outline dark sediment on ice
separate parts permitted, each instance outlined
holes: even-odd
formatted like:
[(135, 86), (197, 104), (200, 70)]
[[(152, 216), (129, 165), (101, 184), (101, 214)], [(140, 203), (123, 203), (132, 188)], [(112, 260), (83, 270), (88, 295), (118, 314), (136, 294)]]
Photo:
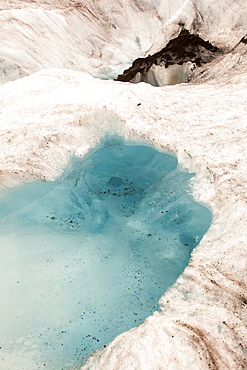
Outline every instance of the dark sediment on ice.
[(175, 64), (181, 65), (189, 61), (196, 64), (196, 66), (212, 61), (220, 51), (217, 47), (212, 45), (209, 41), (205, 41), (197, 35), (191, 34), (188, 30), (184, 29), (180, 33), (178, 37), (171, 40), (169, 42), (162, 50), (152, 55), (149, 55), (144, 58), (139, 58), (135, 60), (130, 68), (125, 71), (114, 80), (118, 81), (129, 82), (135, 77), (138, 72), (142, 75), (148, 72), (152, 65), (168, 67)]
[(247, 44), (247, 33), (241, 40), (242, 43)]

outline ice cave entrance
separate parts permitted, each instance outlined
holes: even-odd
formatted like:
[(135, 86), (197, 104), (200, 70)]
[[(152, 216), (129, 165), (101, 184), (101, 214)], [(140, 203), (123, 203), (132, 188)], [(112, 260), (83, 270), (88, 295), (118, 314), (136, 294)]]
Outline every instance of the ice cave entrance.
[(153, 65), (146, 73), (142, 74), (138, 72), (133, 79), (130, 80), (131, 83), (145, 82), (157, 87), (169, 85), (174, 85), (183, 83), (187, 82), (190, 77), (191, 77), (194, 66), (194, 64), (190, 62), (187, 62), (180, 65), (176, 64), (170, 66), (166, 68), (163, 66), (159, 66)]
[(75, 365), (79, 367), (91, 352), (104, 345), (120, 333), (140, 324), (158, 308), (158, 299), (176, 280), (188, 263), (192, 251), (209, 227), (213, 216), (207, 207), (195, 202), (190, 193), (190, 180), (194, 175), (178, 165), (177, 158), (171, 154), (160, 152), (149, 146), (124, 141), (117, 137), (110, 137), (83, 159), (73, 158), (61, 177), (55, 182), (37, 182), (13, 190), (0, 199), (1, 244), (0, 273), (1, 277), (0, 296), (1, 360), (3, 368), (15, 369), (14, 364), (22, 360), (22, 369), (29, 370), (33, 368), (68, 369)]

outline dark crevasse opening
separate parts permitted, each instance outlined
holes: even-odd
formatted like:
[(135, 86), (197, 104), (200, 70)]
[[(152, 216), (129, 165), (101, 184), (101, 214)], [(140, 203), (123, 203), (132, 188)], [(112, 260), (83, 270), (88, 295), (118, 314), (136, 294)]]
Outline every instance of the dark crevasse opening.
[(199, 35), (192, 34), (185, 28), (183, 23), (179, 24), (182, 28), (180, 34), (175, 38), (170, 40), (166, 46), (158, 52), (143, 58), (136, 59), (131, 66), (115, 78), (116, 81), (130, 82), (133, 83), (145, 82), (155, 86), (172, 85), (187, 82), (192, 77), (194, 69), (213, 60), (218, 56), (222, 54), (222, 51), (208, 41), (203, 40)]
[(0, 243), (1, 256), (0, 260), (1, 294), (0, 308), (1, 346), (2, 363), (6, 370), (14, 355), (24, 357), (25, 369), (30, 369), (34, 362), (38, 368), (68, 369), (75, 365), (79, 367), (91, 352), (104, 345), (120, 333), (140, 324), (158, 308), (158, 300), (176, 280), (188, 263), (192, 249), (197, 245), (210, 225), (213, 216), (206, 207), (194, 201), (190, 193), (190, 180), (194, 175), (178, 165), (177, 158), (171, 154), (160, 152), (151, 147), (131, 142), (126, 142), (117, 137), (110, 137), (83, 159), (73, 158), (61, 177), (56, 182), (37, 182), (13, 190), (0, 199), (1, 228)]

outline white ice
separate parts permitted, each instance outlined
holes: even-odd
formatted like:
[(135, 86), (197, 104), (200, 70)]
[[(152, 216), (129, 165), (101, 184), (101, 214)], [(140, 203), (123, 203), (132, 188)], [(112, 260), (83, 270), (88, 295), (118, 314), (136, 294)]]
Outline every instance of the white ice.
[[(161, 31), (148, 53), (157, 51), (180, 32), (182, 20), (188, 29), (219, 47), (225, 48), (229, 53), (201, 70), (208, 79), (206, 84), (198, 75), (196, 83), (159, 87), (154, 87), (144, 83), (130, 84), (95, 79), (87, 73), (97, 75), (102, 67), (107, 72), (118, 65), (130, 63), (150, 46), (154, 27), (156, 31), (167, 18), (164, 14), (164, 2), (142, 1), (143, 11), (131, 2), (123, 6), (117, 1), (114, 21), (118, 21), (119, 33), (109, 41), (105, 22), (97, 22), (89, 11), (80, 12), (66, 2), (47, 1), (23, 2), (0, 2), (1, 12), (1, 60), (8, 64), (10, 72), (3, 74), (2, 82), (16, 78), (19, 69), (19, 76), (31, 75), (5, 84), (0, 88), (1, 191), (20, 183), (36, 179), (54, 180), (62, 171), (72, 154), (82, 156), (95, 146), (106, 133), (116, 133), (125, 137), (153, 144), (157, 148), (174, 152), (182, 165), (197, 173), (194, 183), (194, 195), (197, 200), (210, 206), (214, 214), (214, 223), (194, 252), (188, 266), (172, 288), (160, 299), (161, 311), (153, 314), (142, 325), (120, 335), (103, 351), (92, 356), (86, 368), (100, 370), (133, 369), (167, 369), (172, 370), (193, 369), (242, 369), (247, 367), (247, 311), (246, 216), (247, 212), (246, 197), (247, 99), (246, 44), (240, 44), (232, 50), (247, 32), (246, 0), (217, 2), (209, 0), (180, 1), (172, 16)], [(8, 356), (6, 369), (35, 369), (32, 354), (14, 353)], [(91, 2), (97, 16), (101, 19), (99, 4), (106, 8), (107, 1)], [(92, 28), (79, 35), (85, 19)], [(157, 16), (153, 9), (162, 10), (162, 15)], [(137, 35), (144, 46), (140, 49)], [(4, 351), (0, 348), (0, 355), (4, 357)], [(183, 7), (174, 14), (183, 2)], [(108, 11), (111, 26), (113, 21)]]

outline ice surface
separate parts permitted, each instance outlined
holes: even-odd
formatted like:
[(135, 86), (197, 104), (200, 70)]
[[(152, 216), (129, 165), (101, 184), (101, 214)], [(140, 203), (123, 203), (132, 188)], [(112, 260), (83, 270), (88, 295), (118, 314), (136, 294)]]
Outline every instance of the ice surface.
[[(179, 163), (197, 175), (191, 178), (193, 194), (199, 201), (210, 205), (214, 212), (214, 222), (200, 243), (193, 251), (190, 263), (173, 287), (160, 297), (161, 312), (152, 315), (141, 325), (121, 334), (100, 354), (96, 354), (85, 368), (101, 370), (158, 368), (175, 370), (184, 369), (184, 364), (194, 370), (208, 368), (208, 352), (215, 348), (210, 363), (217, 361), (220, 370), (241, 368), (245, 363), (246, 355), (239, 343), (246, 349), (246, 307), (244, 303), (246, 294), (246, 175), (246, 84), (220, 85), (190, 85), (186, 84), (157, 88), (144, 83), (136, 84), (126, 84), (110, 81), (103, 81), (75, 71), (50, 69), (6, 84), (0, 88), (1, 114), (1, 188), (10, 187), (28, 179), (56, 179), (71, 154), (82, 156), (95, 146), (106, 132), (121, 132), (124, 137), (137, 139), (163, 150), (170, 150), (177, 155)], [(6, 359), (5, 369), (18, 370), (29, 362), (35, 370), (40, 357), (39, 351), (18, 351), (6, 352), (2, 347), (0, 355)], [(59, 316), (58, 307), (53, 304), (54, 294), (50, 294), (50, 308)], [(121, 177), (114, 174), (111, 183), (119, 183), (114, 177)], [(10, 249), (13, 242), (5, 240)], [(64, 234), (60, 238), (62, 244), (65, 239)]]
[[(1, 250), (0, 269), (1, 281), (0, 294), (6, 298), (0, 302), (1, 345), (5, 353), (1, 361), (7, 370), (15, 365), (9, 364), (7, 354), (17, 351), (34, 355), (37, 369), (46, 365), (49, 369), (63, 369), (82, 364), (82, 360), (94, 350), (102, 346), (124, 331), (140, 324), (158, 308), (158, 300), (167, 288), (172, 285), (188, 263), (191, 251), (199, 242), (211, 223), (211, 212), (190, 196), (189, 180), (195, 175), (178, 166), (177, 158), (170, 154), (160, 152), (150, 147), (112, 137), (108, 139), (83, 159), (74, 158), (61, 177), (56, 182), (37, 182), (18, 188), (7, 194), (0, 200), (1, 228)], [(34, 366), (27, 355), (23, 369), (29, 369)]]
[[(247, 368), (246, 350), (247, 346), (247, 312), (246, 207), (247, 187), (246, 172), (247, 162), (246, 123), (247, 59), (246, 44), (240, 41), (247, 33), (247, 0), (223, 1), (206, 0), (164, 1), (121, 1), (95, 0), (75, 1), (38, 0), (28, 1), (13, 0), (1, 2), (1, 28), (0, 32), (1, 66), (0, 78), (1, 83), (27, 75), (45, 68), (69, 68), (42, 71), (0, 87), (0, 157), (0, 189), (20, 184), (29, 179), (56, 179), (72, 154), (82, 156), (99, 141), (105, 133), (112, 130), (123, 133), (125, 138), (138, 137), (160, 149), (170, 150), (176, 154), (180, 163), (197, 175), (191, 179), (194, 197), (210, 205), (214, 212), (214, 223), (193, 252), (189, 265), (173, 286), (160, 299), (160, 311), (151, 316), (141, 325), (121, 334), (102, 351), (92, 356), (85, 368), (92, 370), (127, 370), (146, 369), (193, 370), (213, 368), (238, 370)], [(148, 48), (162, 22), (167, 20), (147, 54), (159, 51), (184, 28), (223, 49), (227, 54), (218, 60), (198, 68), (196, 83), (156, 88), (146, 84), (127, 84), (93, 79), (80, 72), (85, 71), (99, 77), (111, 78), (120, 66), (132, 62)], [(45, 367), (40, 352), (35, 346), (28, 352), (21, 346), (10, 353), (0, 344), (0, 368), (4, 357), (4, 369), (19, 370), (31, 364), (27, 370)], [(40, 288), (44, 287), (44, 279), (51, 282), (52, 272), (20, 269), (10, 270), (14, 263), (22, 259), (13, 246), (22, 244), (22, 237), (8, 234), (6, 228), (4, 239), (8, 245), (5, 269), (14, 277), (12, 288), (20, 287), (19, 272), (34, 276), (37, 271), (40, 277)], [(58, 326), (61, 337), (65, 334), (59, 323), (71, 315), (63, 304), (54, 304), (54, 297), (64, 297), (59, 288), (55, 291), (50, 283), (51, 291), (46, 293), (48, 305), (45, 313), (37, 307), (27, 319), (35, 321), (35, 316), (50, 315), (52, 324)], [(52, 241), (52, 232), (44, 240), (44, 233), (39, 232), (40, 259), (51, 250), (43, 249)], [(64, 231), (53, 238), (61, 237), (59, 243), (54, 241), (53, 248), (67, 249), (77, 243), (67, 243)], [(70, 276), (62, 262), (66, 257), (62, 255), (56, 261), (65, 280)], [(20, 295), (26, 291), (24, 286), (11, 299), (14, 304), (19, 305), (22, 316)], [(5, 304), (8, 294), (3, 277), (1, 304)], [(69, 288), (64, 289), (65, 294), (77, 296), (68, 281)], [(109, 183), (117, 185), (122, 182), (114, 175)], [(80, 232), (68, 229), (70, 238)], [(27, 347), (32, 344), (23, 338)], [(27, 259), (32, 260), (31, 251)], [(46, 347), (56, 353), (50, 345)], [(31, 307), (33, 303), (27, 294)], [(137, 226), (137, 220), (131, 217)], [(54, 311), (58, 320), (54, 320)]]

